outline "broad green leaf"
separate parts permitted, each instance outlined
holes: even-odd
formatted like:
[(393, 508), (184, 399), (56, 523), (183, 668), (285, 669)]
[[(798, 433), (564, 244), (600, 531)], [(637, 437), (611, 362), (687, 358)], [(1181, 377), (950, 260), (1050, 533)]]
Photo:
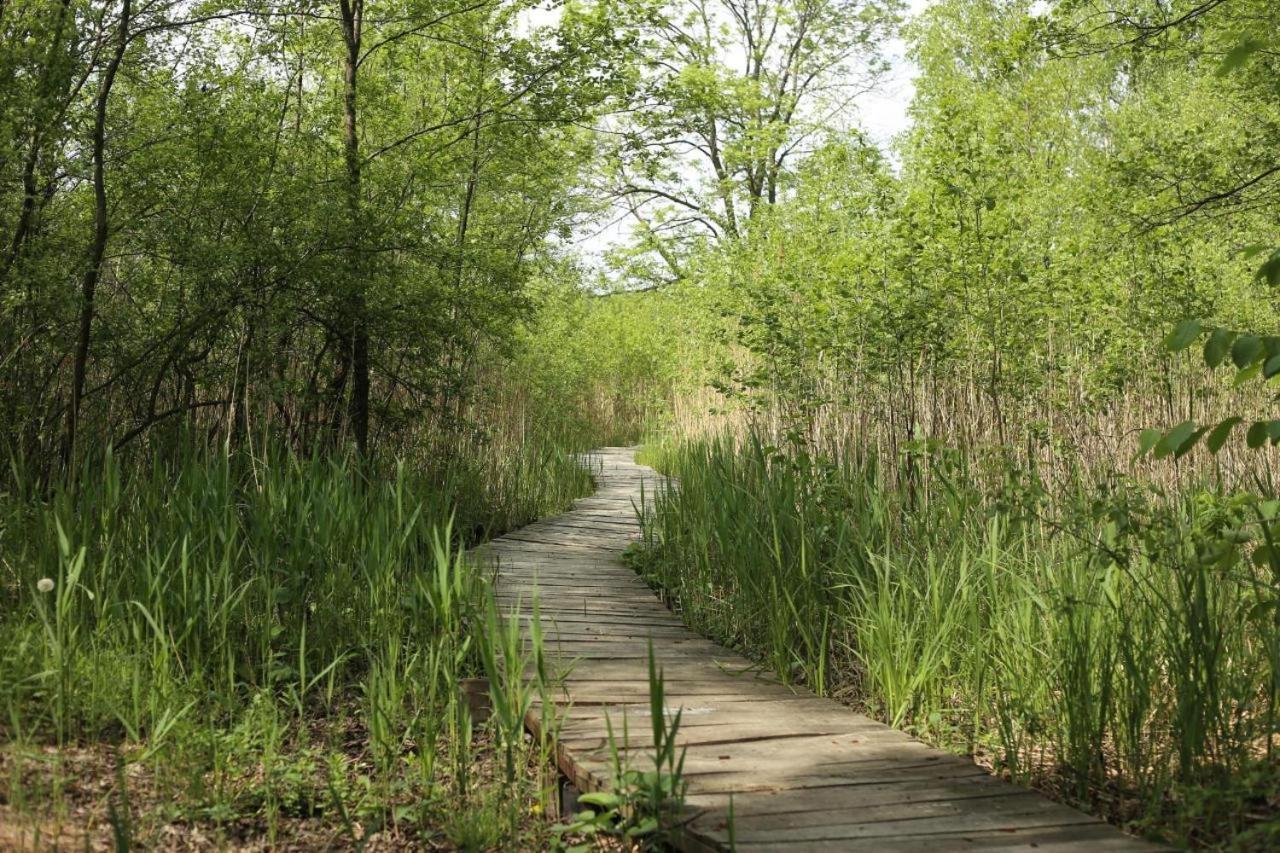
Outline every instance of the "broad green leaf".
[(631, 838), (641, 837), (652, 834), (658, 830), (659, 826), (658, 819), (650, 815), (639, 822), (639, 823), (627, 830), (626, 835)]
[(1258, 448), (1265, 444), (1268, 438), (1268, 422), (1264, 421), (1257, 421), (1250, 426), (1246, 436), (1246, 443), (1249, 448), (1254, 449)]
[(1154, 448), (1153, 454), (1155, 459), (1162, 459), (1180, 449), (1183, 444), (1189, 440), (1196, 430), (1195, 421), (1187, 420), (1170, 429), (1157, 443)]
[(1267, 433), (1270, 440), (1273, 445), (1280, 444), (1280, 420), (1272, 420), (1268, 423)]
[(578, 798), (578, 802), (607, 809), (616, 808), (621, 802), (620, 796), (614, 793), (605, 791), (598, 791), (581, 794)]
[(1262, 279), (1272, 286), (1280, 285), (1280, 250), (1277, 250), (1260, 266), (1257, 272), (1257, 277)]
[(1201, 333), (1202, 325), (1198, 319), (1188, 319), (1181, 322), (1171, 331), (1164, 341), (1165, 348), (1171, 352), (1178, 352), (1190, 346)]
[(1139, 448), (1134, 458), (1136, 458), (1146, 455), (1159, 442), (1163, 435), (1160, 430), (1149, 428), (1142, 431), (1139, 438)]
[(1280, 372), (1280, 355), (1273, 355), (1265, 363), (1263, 369), (1263, 376), (1268, 379)]
[(1209, 367), (1216, 368), (1223, 362), (1230, 351), (1232, 342), (1235, 338), (1235, 333), (1220, 327), (1214, 329), (1206, 342), (1204, 349), (1204, 360)]
[(1175, 459), (1181, 458), (1191, 451), (1200, 440), (1208, 431), (1209, 427), (1201, 427), (1194, 432), (1176, 448), (1174, 455)]
[(1238, 368), (1243, 368), (1253, 363), (1263, 352), (1263, 342), (1257, 335), (1245, 335), (1236, 339), (1231, 349), (1232, 360)]
[(1224, 56), (1216, 72), (1218, 76), (1226, 76), (1242, 68), (1254, 54), (1265, 46), (1263, 42), (1251, 36), (1246, 36)]
[(1243, 369), (1239, 370), (1233, 379), (1233, 386), (1239, 386), (1255, 378), (1261, 373), (1262, 365), (1261, 363), (1256, 362), (1251, 365)]
[(1233, 416), (1219, 423), (1211, 432), (1206, 440), (1206, 445), (1210, 452), (1216, 454), (1225, 443), (1235, 426), (1242, 422), (1242, 418), (1238, 416)]

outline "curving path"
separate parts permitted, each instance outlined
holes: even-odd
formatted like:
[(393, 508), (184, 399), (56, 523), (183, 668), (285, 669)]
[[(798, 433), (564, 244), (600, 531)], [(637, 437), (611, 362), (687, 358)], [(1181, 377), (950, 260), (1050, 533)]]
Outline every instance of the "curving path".
[[(651, 769), (647, 654), (649, 641), (664, 673), (667, 707), (684, 709), (677, 739), (685, 749), (688, 817), (674, 832), (674, 843), (683, 850), (722, 850), (730, 847), (729, 809), (732, 795), (734, 848), (746, 851), (787, 850), (947, 851), (951, 850), (1122, 851), (1155, 848), (1096, 819), (998, 779), (966, 759), (933, 748), (832, 701), (785, 686), (736, 653), (690, 631), (620, 559), (621, 552), (640, 535), (636, 507), (662, 485), (662, 477), (634, 461), (634, 448), (601, 448), (588, 456), (599, 490), (564, 514), (538, 522), (490, 542), (482, 550), (497, 560), (498, 597), (504, 607), (520, 607), (524, 620), (532, 618), (531, 596), (537, 592), (546, 651), (563, 678), (556, 704), (562, 721), (558, 759), (561, 771), (583, 791), (608, 787), (613, 767), (605, 720), (608, 713), (620, 738), (622, 716), (627, 715), (630, 740), (622, 748), (637, 769)], [(536, 730), (539, 715), (536, 708), (528, 723)]]

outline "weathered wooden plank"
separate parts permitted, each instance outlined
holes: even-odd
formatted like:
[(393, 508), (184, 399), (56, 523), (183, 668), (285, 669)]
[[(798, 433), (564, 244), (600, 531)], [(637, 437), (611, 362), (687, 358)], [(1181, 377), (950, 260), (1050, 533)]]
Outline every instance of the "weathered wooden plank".
[[(1026, 792), (1018, 796), (962, 800), (943, 803), (919, 803), (867, 809), (869, 821), (823, 825), (805, 824), (787, 820), (792, 816), (766, 816), (756, 821), (735, 812), (735, 836), (738, 843), (800, 843), (820, 841), (889, 839), (907, 832), (917, 835), (956, 834), (979, 832), (1013, 833), (1044, 828), (1060, 828), (1073, 825), (1094, 826), (1098, 821), (1079, 812), (1057, 804), (1034, 792)], [(720, 828), (722, 821), (713, 815), (705, 815), (688, 826), (689, 831), (714, 841), (729, 842), (728, 827)], [(863, 815), (858, 815), (850, 820), (860, 820)]]
[(808, 814), (817, 822), (823, 821), (825, 812), (844, 813), (873, 807), (1016, 794), (1024, 791), (986, 773), (917, 775), (911, 778), (902, 778), (859, 784), (851, 784), (761, 792), (738, 792), (708, 791), (688, 794), (685, 804), (695, 811), (713, 812), (722, 809), (727, 812), (731, 797), (736, 813), (751, 817), (785, 814)]

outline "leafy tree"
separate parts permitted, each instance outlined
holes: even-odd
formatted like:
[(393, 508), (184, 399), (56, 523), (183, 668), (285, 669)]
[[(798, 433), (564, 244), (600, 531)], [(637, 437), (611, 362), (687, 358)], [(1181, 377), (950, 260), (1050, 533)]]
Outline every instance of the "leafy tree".
[(619, 143), (612, 156), (614, 190), (628, 213), (637, 221), (641, 245), (659, 254), (670, 276), (681, 276), (689, 249), (700, 240), (730, 240), (746, 234), (764, 207), (778, 202), (787, 190), (794, 169), (829, 129), (840, 125), (856, 95), (867, 90), (886, 67), (881, 48), (897, 22), (900, 0), (685, 0), (653, 7), (646, 31), (646, 56), (634, 73), (634, 104), (618, 124)]

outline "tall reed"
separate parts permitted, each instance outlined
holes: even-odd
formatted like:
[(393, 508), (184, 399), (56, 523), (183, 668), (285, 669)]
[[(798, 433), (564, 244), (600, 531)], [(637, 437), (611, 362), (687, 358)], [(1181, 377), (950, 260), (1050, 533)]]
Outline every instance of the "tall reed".
[(798, 445), (779, 449), (751, 435), (658, 447), (650, 456), (679, 482), (655, 501), (636, 566), (662, 587), (692, 624), (768, 663), (782, 676), (858, 704), (887, 721), (958, 749), (1115, 819), (1176, 842), (1238, 841), (1268, 832), (1252, 803), (1280, 782), (1275, 762), (1280, 587), (1261, 532), (1274, 524), (1278, 504), (1205, 486), (1166, 492), (1119, 478), (1105, 482), (1060, 478), (1051, 491), (1032, 472), (1011, 467), (977, 474), (968, 456), (933, 445), (887, 460), (871, 449), (819, 456)]
[[(326, 815), (350, 831), (434, 832), (458, 806), (481, 809), (484, 759), (474, 752), (475, 726), (458, 683), (488, 671), (497, 694), (527, 703), (519, 685), (494, 670), (494, 644), (509, 649), (512, 640), (487, 619), (489, 577), (463, 557), (466, 545), (531, 518), (557, 511), (590, 487), (569, 446), (533, 435), (501, 455), (479, 443), (447, 457), (379, 466), (340, 456), (303, 457), (268, 443), (256, 456), (188, 446), (169, 458), (119, 460), (108, 452), (70, 489), (43, 494), (20, 483), (0, 500), (0, 762), (0, 804), (26, 804), (38, 826), (71, 808), (58, 791), (75, 769), (44, 774), (44, 747), (58, 745), (57, 762), (108, 749), (146, 778), (149, 830), (174, 817), (214, 825), (260, 817), (270, 840), (284, 818)], [(544, 796), (524, 771), (533, 758), (504, 717), (502, 786), (509, 790), (496, 832), (503, 839), (521, 832), (528, 804)]]

